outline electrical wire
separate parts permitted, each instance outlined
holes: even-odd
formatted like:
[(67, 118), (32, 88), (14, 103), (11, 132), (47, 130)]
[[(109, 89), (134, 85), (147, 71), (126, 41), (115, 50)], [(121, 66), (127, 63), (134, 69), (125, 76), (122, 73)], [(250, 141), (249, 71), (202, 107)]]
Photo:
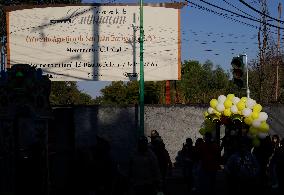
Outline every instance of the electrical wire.
[(249, 24), (245, 22), (238, 20), (229, 16), (227, 15), (229, 14), (220, 13), (205, 7), (194, 3), (193, 2), (189, 2), (189, 4), (190, 4), (196, 8), (201, 10), (202, 8), (202, 10), (210, 12), (217, 15), (222, 16), (225, 18), (227, 18), (234, 21), (248, 26), (256, 29), (260, 28), (254, 25), (250, 24)]
[[(187, 3), (200, 7), (198, 8), (201, 8), (206, 11), (217, 14), (217, 15), (221, 15), (221, 16), (225, 15), (227, 19), (228, 18), (230, 17), (226, 15), (228, 14), (220, 13), (218, 12), (213, 10), (197, 4), (192, 2), (191, 0), (190, 2)], [(234, 19), (230, 19), (230, 20), (234, 20), (233, 21), (241, 23), (245, 25), (250, 26), (254, 28), (260, 28), (255, 25), (249, 24), (245, 22), (241, 21), (237, 21), (239, 20), (232, 18)], [(273, 31), (270, 31), (270, 33), (277, 35), (278, 35), (278, 33)]]
[(251, 17), (255, 19), (259, 19), (257, 18), (256, 17), (249, 14), (238, 8), (232, 4), (225, 0), (223, 0), (225, 3), (239, 11), (246, 15)]
[(250, 5), (244, 1), (243, 0), (239, 0), (240, 2), (252, 10), (262, 15), (274, 20), (283, 24), (284, 24), (284, 21), (278, 19), (270, 16), (262, 12), (261, 12)]
[[(221, 7), (208, 2), (203, 0), (199, 0), (202, 2), (206, 4), (219, 9), (230, 13), (243, 18), (256, 22), (268, 25), (268, 26), (283, 30), (284, 30), (284, 28), (280, 27), (277, 26), (263, 21), (254, 19), (255, 18), (248, 17), (241, 14), (239, 14), (230, 10), (226, 9)], [(189, 0), (184, 0), (187, 2), (189, 2)]]

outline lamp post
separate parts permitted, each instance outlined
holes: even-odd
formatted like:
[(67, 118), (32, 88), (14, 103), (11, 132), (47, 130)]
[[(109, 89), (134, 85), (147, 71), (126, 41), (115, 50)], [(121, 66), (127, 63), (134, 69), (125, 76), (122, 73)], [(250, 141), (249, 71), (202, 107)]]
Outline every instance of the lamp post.
[(139, 0), (140, 4), (140, 36), (139, 40), (140, 44), (140, 80), (139, 87), (140, 97), (139, 101), (140, 105), (140, 121), (139, 136), (144, 135), (144, 62), (143, 57), (144, 51), (143, 46), (144, 38), (143, 21), (143, 0)]
[(247, 58), (247, 54), (243, 54), (242, 57), (246, 56), (245, 57), (245, 61), (246, 71), (246, 86), (247, 98), (250, 98), (249, 81), (248, 74), (248, 67)]

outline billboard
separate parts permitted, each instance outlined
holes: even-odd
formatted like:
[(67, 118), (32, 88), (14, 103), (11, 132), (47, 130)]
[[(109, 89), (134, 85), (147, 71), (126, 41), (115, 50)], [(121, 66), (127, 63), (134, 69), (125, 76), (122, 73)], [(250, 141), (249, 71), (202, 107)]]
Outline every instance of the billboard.
[[(52, 81), (78, 81), (82, 80), (99, 81), (119, 81), (139, 80), (140, 50), (139, 6), (136, 4), (110, 4), (106, 5), (98, 4), (89, 5), (58, 5), (54, 7), (41, 6), (35, 7), (20, 7), (7, 9), (7, 41), (8, 45), (7, 50), (8, 66), (19, 63), (29, 64), (42, 69), (44, 73), (49, 75)], [(144, 81), (172, 80), (180, 80), (180, 65), (181, 61), (180, 42), (180, 4), (145, 4), (144, 9)]]

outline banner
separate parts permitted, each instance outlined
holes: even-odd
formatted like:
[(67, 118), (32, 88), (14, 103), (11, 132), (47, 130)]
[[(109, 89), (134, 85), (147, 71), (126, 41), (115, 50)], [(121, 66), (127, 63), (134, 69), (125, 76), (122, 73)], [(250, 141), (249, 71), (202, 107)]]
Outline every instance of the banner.
[[(7, 49), (8, 67), (14, 64), (23, 63), (42, 69), (45, 74), (48, 74), (52, 81), (77, 81), (81, 80), (100, 81), (121, 81), (139, 80), (140, 60), (140, 48), (139, 5), (114, 4), (106, 5), (97, 4), (93, 5), (79, 5), (48, 7), (20, 7), (6, 12), (7, 16)], [(159, 4), (155, 5), (145, 4), (144, 9), (144, 75), (145, 81), (173, 80), (180, 80), (180, 65), (181, 61), (180, 44), (180, 7), (175, 4)]]

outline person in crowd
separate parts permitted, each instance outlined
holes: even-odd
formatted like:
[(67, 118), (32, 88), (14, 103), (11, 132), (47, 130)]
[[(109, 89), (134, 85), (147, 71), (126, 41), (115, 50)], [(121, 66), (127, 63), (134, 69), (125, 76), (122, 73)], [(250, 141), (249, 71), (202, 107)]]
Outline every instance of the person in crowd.
[(267, 166), (267, 174), (270, 180), (270, 184), (272, 189), (276, 189), (278, 186), (278, 182), (276, 172), (276, 166), (275, 155), (279, 149), (280, 147), (280, 140), (279, 136), (275, 134), (275, 135), (272, 136), (272, 154), (269, 159)]
[(221, 141), (220, 151), (224, 150), (224, 152), (222, 158), (222, 163), (225, 164), (230, 156), (234, 153), (234, 148), (235, 148), (233, 143), (235, 142), (235, 138), (238, 137), (235, 135), (235, 131), (231, 126), (227, 126), (225, 130), (225, 136), (221, 139), (222, 143)]
[(151, 141), (151, 143), (155, 141), (156, 138), (161, 138), (161, 137), (157, 130), (152, 130), (151, 133), (150, 137)]
[(272, 148), (274, 152), (280, 148), (280, 137), (279, 136), (275, 134), (275, 135), (272, 136)]
[(187, 138), (186, 141), (186, 142), (183, 146), (181, 153), (182, 157), (183, 170), (183, 174), (188, 186), (188, 190), (190, 191), (192, 187), (192, 180), (193, 182), (192, 172), (194, 160), (194, 151), (193, 142), (191, 138)]
[(157, 158), (161, 174), (163, 187), (164, 187), (166, 177), (169, 172), (170, 175), (172, 168), (172, 163), (169, 154), (161, 137), (158, 133), (155, 129), (153, 134), (151, 134), (151, 150), (153, 151)]
[(215, 194), (216, 173), (219, 168), (220, 162), (220, 152), (218, 146), (212, 139), (212, 134), (208, 132), (206, 132), (204, 138), (204, 143), (201, 148), (201, 169), (200, 174), (202, 183), (201, 186), (200, 192), (203, 194)]
[(240, 138), (240, 139), (236, 144), (235, 152), (230, 156), (226, 164), (225, 165), (225, 171), (227, 175), (228, 194), (250, 194), (254, 193), (258, 187), (257, 184), (257, 179), (259, 172), (259, 165), (254, 155), (251, 153), (250, 148), (250, 143), (245, 139)]
[(97, 142), (93, 150), (93, 159), (91, 160), (90, 167), (91, 175), (90, 177), (91, 181), (91, 185), (92, 191), (94, 190), (95, 194), (100, 195), (108, 195), (111, 193), (112, 189), (113, 178), (114, 176), (115, 170), (114, 166), (113, 161), (110, 154), (111, 149), (109, 141), (106, 137), (107, 136), (99, 136), (98, 134), (97, 138)]
[(264, 139), (260, 139), (260, 144), (259, 146), (254, 148), (254, 154), (259, 164), (260, 168), (259, 177), (260, 187), (262, 192), (266, 192), (268, 193), (270, 189), (269, 182), (269, 178), (267, 174), (267, 166), (269, 162), (269, 159), (272, 154), (272, 145), (270, 136), (266, 136)]
[(202, 138), (198, 138), (195, 143), (193, 150), (193, 160), (192, 177), (193, 181), (192, 182), (192, 187), (191, 191), (194, 193), (199, 191), (197, 190), (200, 190), (202, 183), (200, 175), (201, 175), (201, 148), (203, 148), (204, 140)]
[(135, 195), (156, 195), (158, 188), (159, 190), (161, 179), (160, 170), (157, 157), (155, 155), (149, 147), (147, 138), (144, 136), (142, 136), (138, 139), (137, 150), (133, 155), (130, 160), (129, 178), (130, 178), (131, 187)]
[(278, 150), (276, 151), (274, 159), (275, 159), (275, 166), (276, 174), (278, 182), (278, 187), (279, 195), (282, 194), (284, 194), (284, 137), (280, 142), (280, 146)]

